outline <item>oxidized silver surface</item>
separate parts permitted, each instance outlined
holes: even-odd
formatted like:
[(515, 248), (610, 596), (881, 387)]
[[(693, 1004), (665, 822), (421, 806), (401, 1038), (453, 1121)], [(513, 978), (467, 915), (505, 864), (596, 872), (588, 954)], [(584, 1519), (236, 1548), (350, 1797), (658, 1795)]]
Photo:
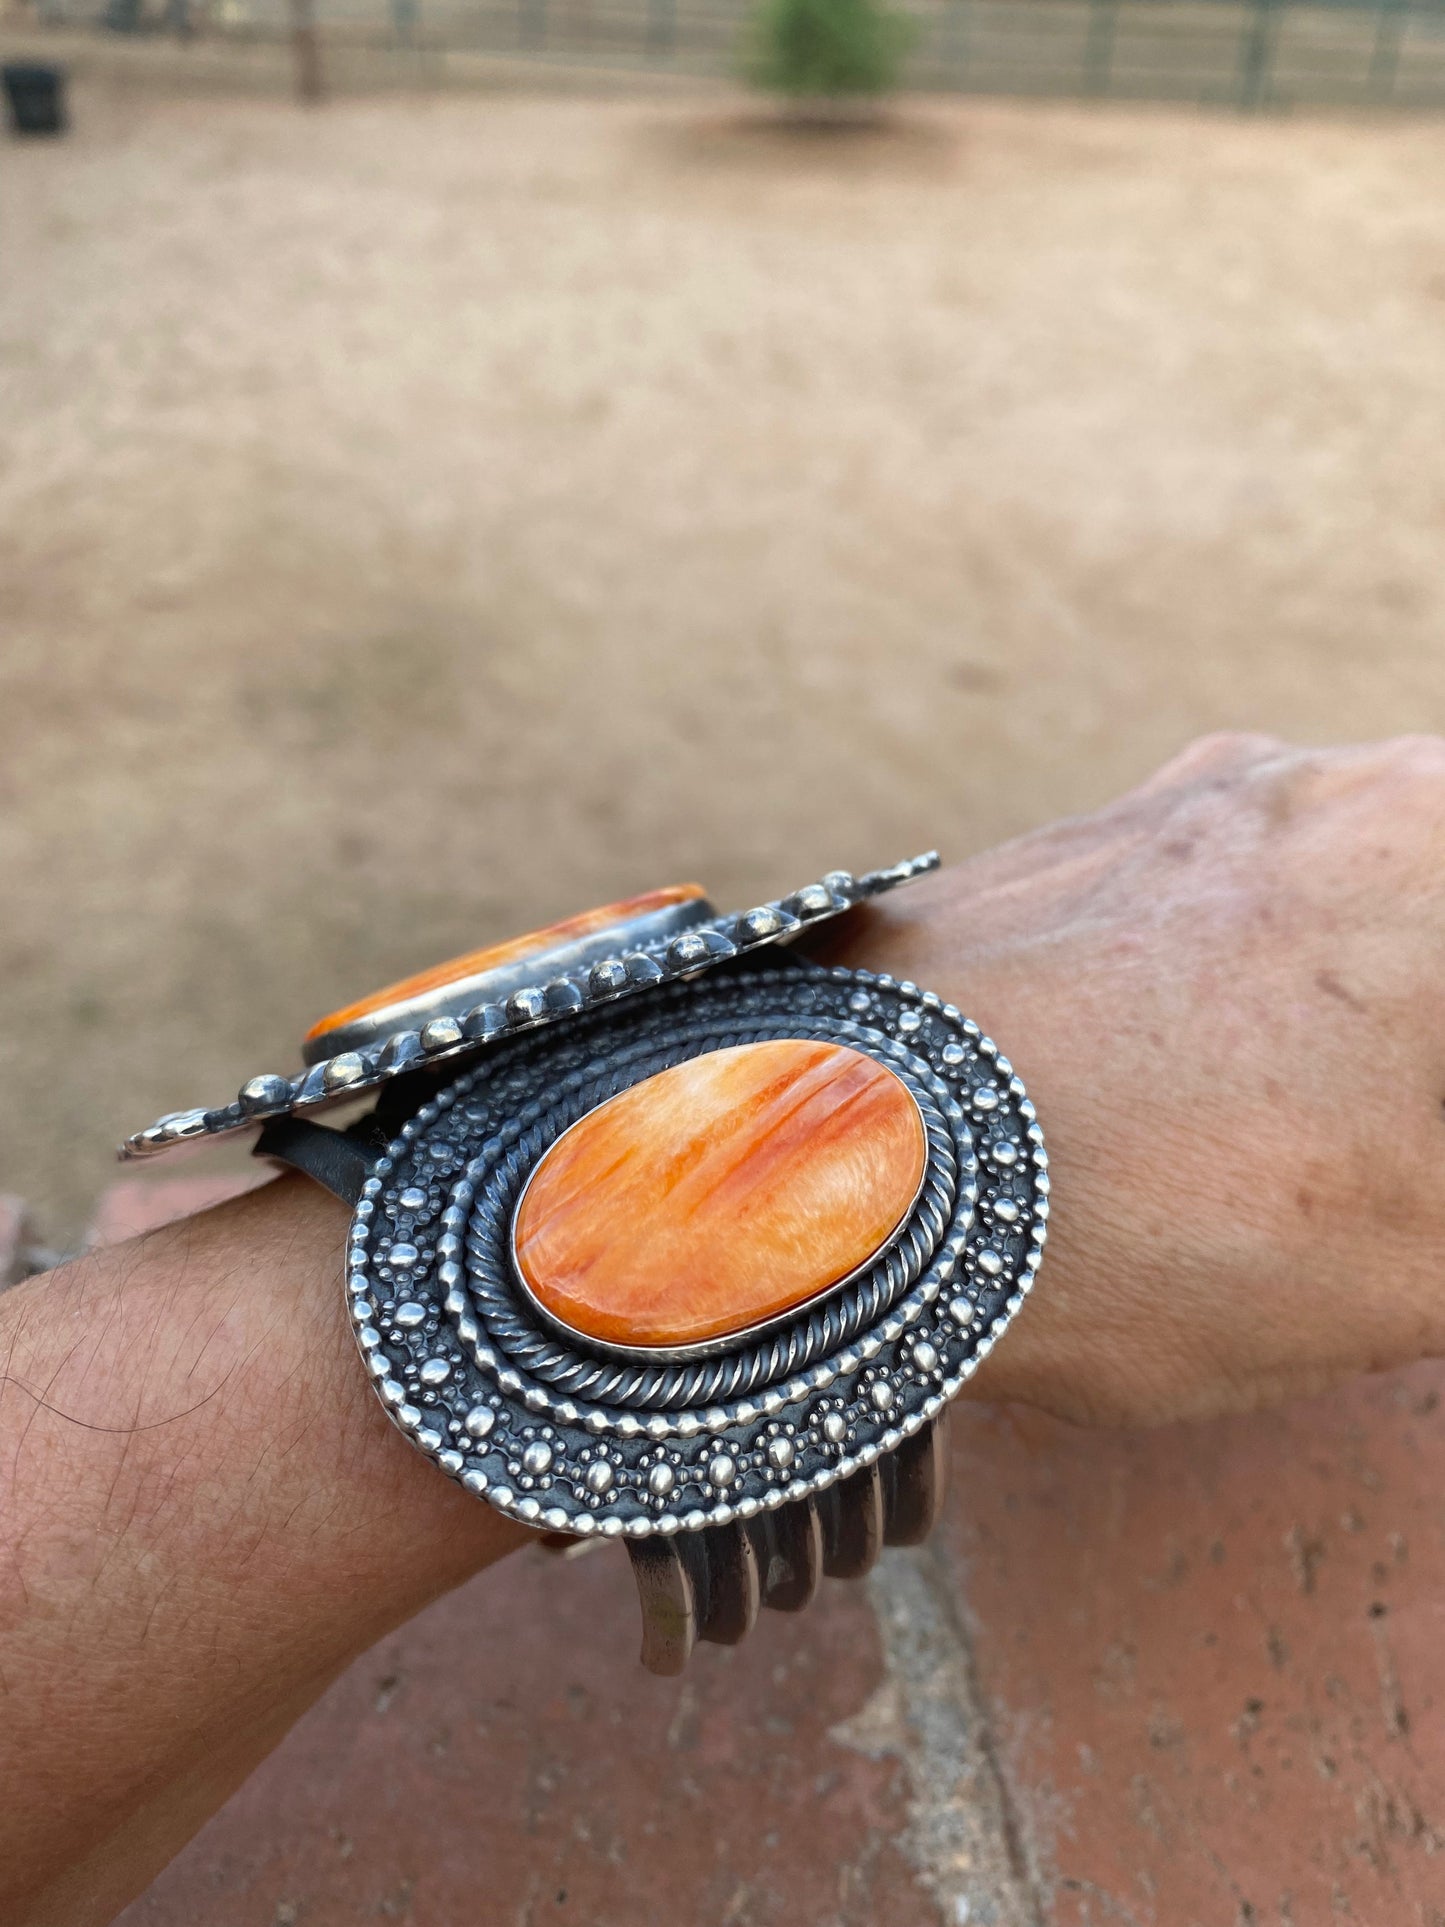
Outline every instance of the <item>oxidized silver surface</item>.
[[(1048, 1212), (1047, 1158), (1032, 1106), (1006, 1058), (956, 1008), (917, 986), (861, 972), (796, 963), (659, 989), (641, 1006), (583, 1014), (569, 1027), (501, 1045), (424, 1107), (379, 1160), (355, 1210), (348, 1249), (347, 1290), (361, 1355), (395, 1424), (444, 1471), (503, 1512), (556, 1532), (647, 1540), (678, 1536), (679, 1559), (637, 1569), (660, 1601), (648, 1622), (666, 1665), (690, 1645), (703, 1611), (693, 1594), (711, 1589), (709, 1638), (737, 1637), (759, 1604), (802, 1603), (827, 1549), (823, 1535), (880, 1534), (885, 1500), (900, 1534), (934, 1505), (937, 1419), (1022, 1304), (1040, 1261)], [(905, 1079), (925, 1114), (929, 1167), (917, 1201), (888, 1248), (844, 1287), (712, 1357), (623, 1359), (563, 1337), (536, 1314), (510, 1263), (511, 1214), (531, 1168), (576, 1116), (657, 1070), (711, 1050), (771, 1037), (821, 1037), (874, 1055)], [(861, 1496), (851, 1511), (822, 1513), (810, 1502), (844, 1481)], [(831, 1571), (863, 1559), (834, 1544)], [(728, 1559), (738, 1567), (725, 1590), (718, 1576)], [(712, 1566), (691, 1551), (712, 1544)], [(884, 1486), (867, 1470), (883, 1459)], [(764, 1553), (777, 1571), (757, 1574)]]
[(775, 944), (786, 944), (804, 931), (938, 867), (936, 851), (860, 876), (838, 870), (783, 898), (741, 913), (716, 916), (705, 900), (677, 908), (695, 913), (684, 929), (660, 935), (655, 916), (615, 928), (616, 954), (597, 957), (595, 939), (548, 982), (518, 984), (516, 966), (441, 987), (427, 998), (428, 1021), (398, 1029), (354, 1047), (328, 1054), (295, 1075), (263, 1074), (246, 1080), (234, 1100), (220, 1106), (169, 1113), (125, 1140), (120, 1155), (127, 1160), (154, 1157), (195, 1142), (252, 1131), (273, 1117), (315, 1111), (353, 1099), (415, 1069), (462, 1062), (509, 1038), (612, 1007), (636, 994), (683, 980)]
[(367, 1049), (378, 1049), (391, 1036), (447, 1016), (459, 1017), (488, 1003), (501, 1005), (545, 979), (549, 983), (565, 977), (582, 977), (624, 949), (663, 954), (674, 939), (717, 917), (717, 911), (705, 897), (697, 897), (617, 919), (580, 937), (559, 937), (525, 956), (477, 970), (371, 1010), (302, 1043), (302, 1059), (307, 1066)]

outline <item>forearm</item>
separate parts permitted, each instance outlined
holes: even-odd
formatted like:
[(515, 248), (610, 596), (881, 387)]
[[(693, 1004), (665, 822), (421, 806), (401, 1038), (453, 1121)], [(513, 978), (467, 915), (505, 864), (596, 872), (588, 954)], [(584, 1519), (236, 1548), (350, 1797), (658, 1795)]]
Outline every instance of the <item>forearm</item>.
[(92, 1255), (0, 1298), (0, 1786), (0, 1919), (77, 1927), (106, 1921), (149, 1879), (347, 1661), (426, 1602), (521, 1541), (522, 1532), (442, 1479), (392, 1431), (359, 1368), (339, 1289), (346, 1210), (302, 1180), (287, 1179), (137, 1242)]

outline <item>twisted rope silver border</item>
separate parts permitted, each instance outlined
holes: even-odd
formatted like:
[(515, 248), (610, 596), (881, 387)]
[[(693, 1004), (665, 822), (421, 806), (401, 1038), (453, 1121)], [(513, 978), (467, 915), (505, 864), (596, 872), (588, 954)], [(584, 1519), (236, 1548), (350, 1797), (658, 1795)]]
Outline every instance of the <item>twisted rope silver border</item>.
[[(972, 1147), (962, 1110), (926, 1064), (891, 1038), (843, 1019), (804, 1020), (781, 998), (774, 1012), (747, 1019), (721, 1018), (706, 1010), (660, 1030), (649, 1025), (642, 1038), (613, 1051), (602, 1062), (595, 1078), (560, 1104), (536, 1098), (495, 1140), (493, 1153), (472, 1162), (454, 1202), (470, 1212), (466, 1240), (468, 1296), (488, 1338), (517, 1368), (575, 1398), (650, 1409), (707, 1404), (754, 1391), (838, 1348), (882, 1315), (914, 1284), (948, 1230), (965, 1232), (973, 1212)], [(920, 1104), (928, 1142), (928, 1161), (920, 1194), (894, 1241), (858, 1276), (825, 1302), (724, 1354), (677, 1363), (599, 1357), (575, 1350), (538, 1318), (511, 1276), (510, 1229), (518, 1196), (532, 1167), (570, 1124), (617, 1092), (665, 1068), (715, 1049), (785, 1037), (813, 1038), (858, 1047), (894, 1068)]]

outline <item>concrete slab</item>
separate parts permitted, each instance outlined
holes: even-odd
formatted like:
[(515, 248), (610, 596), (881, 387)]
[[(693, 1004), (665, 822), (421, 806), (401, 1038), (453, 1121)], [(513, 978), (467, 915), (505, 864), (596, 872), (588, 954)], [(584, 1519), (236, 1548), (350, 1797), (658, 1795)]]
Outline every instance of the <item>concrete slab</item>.
[(27, 1211), (23, 1199), (10, 1194), (0, 1193), (0, 1291), (27, 1273), (26, 1252), (30, 1242)]

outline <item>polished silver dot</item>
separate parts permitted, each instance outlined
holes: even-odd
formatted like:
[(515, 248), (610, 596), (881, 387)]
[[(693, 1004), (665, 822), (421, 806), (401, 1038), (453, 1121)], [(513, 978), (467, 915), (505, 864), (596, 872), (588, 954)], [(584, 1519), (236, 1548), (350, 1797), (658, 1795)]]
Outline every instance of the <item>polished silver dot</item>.
[(787, 1471), (792, 1465), (795, 1458), (795, 1449), (791, 1440), (784, 1436), (776, 1436), (767, 1445), (767, 1456), (772, 1466), (779, 1471)]
[(253, 1077), (242, 1087), (238, 1095), (243, 1110), (251, 1115), (286, 1107), (291, 1099), (291, 1087), (288, 1079), (272, 1074)]
[(991, 1154), (995, 1163), (1003, 1167), (1011, 1167), (1018, 1161), (1019, 1147), (1012, 1140), (1002, 1140), (993, 1146)]
[(873, 1382), (869, 1390), (869, 1398), (874, 1407), (881, 1412), (889, 1410), (894, 1402), (894, 1392), (891, 1383), (884, 1377)]
[(1004, 1268), (1004, 1260), (998, 1252), (990, 1248), (984, 1248), (978, 1252), (976, 1259), (977, 1268), (989, 1277), (996, 1278), (1001, 1274)]
[(870, 1009), (871, 998), (868, 992), (861, 990), (854, 992), (849, 999), (849, 1009), (859, 1015), (866, 1013)]
[(322, 1084), (329, 1094), (349, 1087), (365, 1077), (366, 1067), (363, 1059), (358, 1053), (345, 1053), (330, 1060), (322, 1072)]
[(938, 1354), (935, 1346), (926, 1340), (919, 1340), (912, 1349), (912, 1361), (920, 1372), (931, 1372), (938, 1364)]
[[(675, 1486), (675, 1475), (673, 1467), (664, 1461), (653, 1465), (648, 1476), (648, 1488), (652, 1495), (658, 1498), (666, 1498)], [(715, 1478), (713, 1483), (720, 1483)], [(715, 1460), (714, 1465), (719, 1462)]]
[(445, 1384), (452, 1376), (452, 1363), (446, 1358), (434, 1357), (423, 1361), (418, 1374), (421, 1383), (427, 1387), (434, 1388)]
[(974, 1310), (973, 1302), (961, 1295), (956, 1297), (949, 1304), (949, 1314), (959, 1326), (966, 1328), (972, 1321)]
[(420, 1034), (422, 1049), (429, 1053), (451, 1048), (463, 1041), (463, 1033), (457, 1021), (450, 1017), (439, 1017), (428, 1022), (423, 1028)]
[(393, 1245), (387, 1255), (388, 1261), (394, 1269), (409, 1269), (416, 1265), (419, 1255), (417, 1247), (413, 1244), (406, 1242), (400, 1242)]
[(626, 985), (626, 967), (617, 959), (607, 959), (593, 966), (589, 974), (589, 985), (594, 995), (600, 996), (614, 994)]
[(413, 1329), (423, 1324), (428, 1314), (426, 1305), (413, 1300), (407, 1300), (400, 1304), (393, 1315), (394, 1323), (402, 1329)]
[(1007, 1224), (1014, 1224), (1020, 1216), (1020, 1210), (1016, 1201), (1010, 1198), (1000, 1198), (994, 1202), (992, 1207), (993, 1215), (1000, 1221)]
[(736, 1467), (732, 1458), (726, 1453), (719, 1453), (713, 1457), (708, 1468), (708, 1478), (713, 1487), (720, 1490), (726, 1489), (732, 1485), (736, 1474)]
[(906, 1035), (914, 1034), (922, 1027), (923, 1017), (921, 1012), (911, 1009), (904, 1009), (897, 1018), (897, 1028), (900, 1033)]
[(613, 1487), (615, 1475), (612, 1463), (606, 1459), (598, 1459), (589, 1466), (585, 1476), (585, 1484), (589, 1492), (598, 1497), (605, 1495)]
[(471, 1408), (465, 1419), (465, 1430), (474, 1439), (480, 1440), (487, 1438), (494, 1428), (496, 1417), (495, 1411), (490, 1406), (481, 1405)]
[(822, 1428), (825, 1438), (832, 1444), (841, 1444), (846, 1436), (846, 1423), (842, 1415), (836, 1411), (829, 1411), (823, 1419)]
[(553, 1460), (552, 1446), (542, 1440), (534, 1440), (526, 1448), (522, 1456), (522, 1466), (525, 1473), (534, 1478), (542, 1476), (550, 1470)]
[(416, 1211), (424, 1208), (427, 1201), (427, 1193), (419, 1187), (413, 1186), (403, 1189), (398, 1198), (398, 1204), (401, 1209), (408, 1211)]
[(979, 1112), (986, 1113), (996, 1110), (999, 1103), (998, 1093), (991, 1086), (980, 1086), (972, 1095), (973, 1108)]

